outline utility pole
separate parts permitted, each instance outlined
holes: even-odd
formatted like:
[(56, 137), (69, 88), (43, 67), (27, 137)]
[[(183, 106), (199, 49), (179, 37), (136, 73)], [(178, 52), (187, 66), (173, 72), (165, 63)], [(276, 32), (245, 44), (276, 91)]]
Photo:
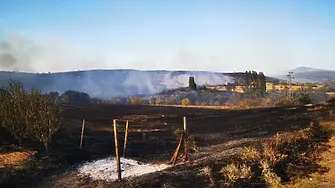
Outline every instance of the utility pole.
[(291, 88), (292, 84), (292, 79), (294, 79), (293, 74), (294, 73), (290, 71), (288, 75), (287, 74), (288, 78), (289, 90), (289, 96), (292, 97), (292, 92)]

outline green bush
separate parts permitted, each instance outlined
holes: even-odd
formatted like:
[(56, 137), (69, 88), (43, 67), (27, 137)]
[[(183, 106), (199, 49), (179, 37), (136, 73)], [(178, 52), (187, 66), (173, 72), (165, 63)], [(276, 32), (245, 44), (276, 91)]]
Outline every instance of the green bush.
[(62, 103), (69, 104), (89, 104), (91, 103), (91, 99), (89, 95), (87, 93), (83, 92), (76, 91), (72, 90), (66, 90), (60, 97), (60, 101), (61, 99)]
[(22, 140), (28, 137), (28, 132), (29, 127), (27, 125), (25, 121), (26, 111), (24, 108), (27, 106), (27, 102), (26, 98), (27, 94), (22, 85), (18, 82), (9, 82), (9, 88), (7, 92), (2, 92), (1, 95), (1, 114), (0, 112), (2, 126), (8, 130), (11, 134), (13, 136), (19, 141), (20, 145), (21, 145)]
[(297, 98), (299, 104), (302, 105), (309, 104), (313, 103), (313, 100), (310, 94), (306, 93), (302, 93), (298, 96), (298, 100)]
[(53, 134), (57, 131), (61, 123), (61, 107), (56, 101), (51, 99), (48, 95), (43, 95), (35, 89), (30, 92), (28, 92), (25, 90), (20, 82), (10, 81), (9, 86), (7, 92), (2, 91), (0, 94), (0, 112), (1, 126), (8, 130), (12, 136), (18, 140), (20, 145), (24, 139), (27, 139), (37, 141), (43, 144), (46, 150), (47, 150)]

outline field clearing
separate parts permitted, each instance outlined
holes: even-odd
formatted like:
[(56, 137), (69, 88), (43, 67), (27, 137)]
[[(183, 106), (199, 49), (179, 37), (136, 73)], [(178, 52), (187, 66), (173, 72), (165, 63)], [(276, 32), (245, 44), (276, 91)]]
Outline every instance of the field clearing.
[[(302, 129), (309, 125), (312, 115), (316, 111), (311, 111), (306, 107), (235, 110), (226, 109), (184, 108), (161, 106), (117, 105), (95, 105), (75, 106), (67, 105), (64, 112), (64, 123), (52, 141), (50, 153), (46, 159), (38, 155), (33, 159), (34, 163), (40, 163), (45, 167), (40, 169), (30, 169), (28, 176), (20, 175), (12, 177), (11, 181), (3, 184), (8, 187), (112, 187), (157, 187), (161, 187), (172, 182), (179, 182), (177, 187), (205, 187), (209, 183), (203, 178), (199, 178), (199, 172), (198, 167), (206, 164), (217, 163), (225, 157), (239, 152), (242, 148), (262, 139), (270, 137), (278, 133), (291, 132)], [(96, 180), (79, 176), (76, 167), (84, 162), (101, 159), (115, 155), (112, 120), (118, 118), (119, 134), (119, 145), (123, 147), (125, 121), (129, 120), (130, 129), (126, 154), (126, 158), (134, 159), (146, 163), (165, 163), (170, 159), (177, 145), (178, 140), (174, 133), (178, 129), (183, 129), (183, 116), (187, 117), (188, 131), (195, 146), (190, 148), (190, 163), (186, 166), (180, 164), (172, 168), (159, 172), (125, 180), (121, 182), (108, 182)], [(79, 150), (79, 144), (82, 118), (86, 120), (83, 149)], [(120, 146), (120, 151), (122, 156), (122, 150)], [(30, 173), (34, 173), (33, 177)]]

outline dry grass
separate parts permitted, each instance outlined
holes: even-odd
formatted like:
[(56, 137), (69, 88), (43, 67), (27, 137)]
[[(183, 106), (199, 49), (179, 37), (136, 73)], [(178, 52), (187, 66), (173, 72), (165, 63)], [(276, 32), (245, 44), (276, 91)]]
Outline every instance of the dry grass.
[(227, 178), (229, 184), (230, 183), (234, 183), (238, 181), (240, 179), (250, 179), (252, 175), (251, 168), (245, 164), (240, 165), (230, 164), (225, 167), (221, 169), (220, 173)]
[[(317, 173), (324, 172), (325, 166), (333, 165), (334, 170), (329, 172), (329, 179), (334, 183), (335, 172), (335, 161), (332, 157), (335, 153), (335, 149), (330, 150), (331, 154), (323, 154), (321, 158), (320, 156), (324, 149), (323, 145), (329, 138), (334, 129), (329, 128), (331, 123), (325, 123), (319, 124), (318, 121), (314, 121), (306, 128), (298, 131), (279, 134), (277, 134), (271, 138), (261, 140), (259, 143), (253, 146), (245, 147), (233, 162), (229, 164), (220, 171), (225, 178), (229, 186), (235, 186), (241, 181), (251, 184), (266, 185), (272, 187), (282, 187), (281, 183), (293, 182), (297, 179), (307, 177), (312, 173)], [(321, 164), (320, 158), (324, 159), (328, 159), (328, 163)], [(335, 138), (331, 138), (330, 142), (335, 146)]]
[(254, 161), (259, 161), (261, 159), (261, 155), (258, 150), (254, 147), (250, 147), (250, 146), (248, 147), (244, 147), (244, 148), (240, 154), (241, 155), (241, 159), (247, 161), (256, 162)]
[(272, 187), (277, 187), (279, 186), (281, 182), (281, 178), (275, 173), (273, 171), (270, 166), (268, 161), (264, 160), (260, 162), (262, 169), (262, 177), (266, 183)]
[(23, 152), (13, 152), (0, 154), (0, 168), (2, 168), (6, 166), (12, 165), (14, 166), (22, 164), (23, 162), (35, 154), (37, 153), (34, 151), (25, 151)]
[[(321, 154), (321, 160), (317, 162), (320, 165), (328, 168), (328, 171), (324, 173), (317, 172), (312, 174), (308, 177), (304, 178), (300, 178), (286, 185), (282, 185), (281, 187), (286, 188), (298, 188), (302, 187), (306, 188), (319, 187), (326, 187), (324, 188), (331, 187), (335, 187), (335, 157), (334, 159), (335, 153), (335, 136), (332, 136), (329, 140), (327, 144), (330, 147), (329, 150)], [(325, 128), (328, 129), (335, 131), (335, 122), (324, 122), (320, 124)]]
[(208, 167), (203, 167), (205, 168), (201, 169), (203, 175), (207, 177), (208, 177), (208, 178), (213, 186), (214, 185), (216, 184), (214, 176), (212, 172), (212, 169), (211, 168), (207, 166)]

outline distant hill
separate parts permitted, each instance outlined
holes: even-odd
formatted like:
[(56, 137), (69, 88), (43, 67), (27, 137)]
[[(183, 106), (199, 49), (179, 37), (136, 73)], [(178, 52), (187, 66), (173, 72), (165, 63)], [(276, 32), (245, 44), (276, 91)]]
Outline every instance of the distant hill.
[(325, 71), (322, 69), (315, 68), (311, 67), (302, 66), (298, 67), (292, 70), (289, 70), (295, 73), (303, 73), (310, 72), (321, 71)]
[[(335, 70), (318, 69), (318, 68), (307, 67), (301, 66), (303, 67), (298, 67), (294, 69), (291, 70), (293, 73), (294, 80), (292, 81), (304, 83), (310, 82), (315, 83), (321, 83), (325, 81), (335, 81)], [(287, 79), (287, 75), (279, 75), (278, 78), (283, 79)]]
[(29, 89), (35, 88), (43, 92), (58, 91), (60, 94), (67, 90), (74, 90), (86, 92), (92, 97), (107, 98), (115, 96), (125, 96), (141, 94), (154, 94), (166, 89), (173, 89), (181, 87), (187, 87), (189, 77), (191, 76), (195, 77), (195, 80), (198, 85), (202, 85), (206, 84), (217, 85), (227, 83), (233, 83), (232, 77), (226, 76), (221, 73), (201, 71), (167, 71), (163, 70), (153, 71), (145, 71), (122, 69), (117, 70), (98, 70), (78, 71), (55, 73), (47, 73), (41, 74), (33, 73), (11, 72), (0, 71), (0, 86), (4, 86), (8, 83), (8, 79), (17, 80), (21, 81), (26, 88)]

